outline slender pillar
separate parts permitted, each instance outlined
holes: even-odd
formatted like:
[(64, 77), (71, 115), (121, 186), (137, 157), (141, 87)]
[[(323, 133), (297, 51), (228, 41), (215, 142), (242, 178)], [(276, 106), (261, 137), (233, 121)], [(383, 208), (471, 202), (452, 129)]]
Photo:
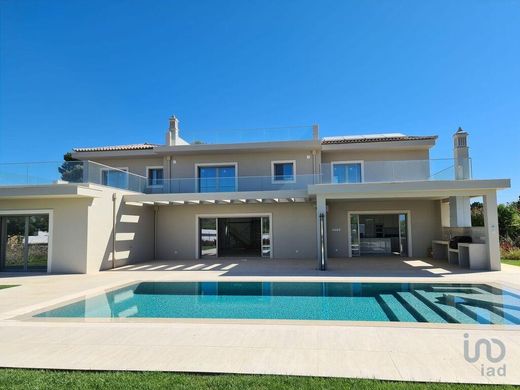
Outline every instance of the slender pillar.
[(326, 198), (322, 196), (317, 196), (316, 201), (316, 210), (317, 216), (316, 220), (317, 224), (317, 247), (318, 269), (323, 270), (323, 271), (327, 269), (327, 234), (326, 236), (327, 228), (327, 217), (326, 202)]
[(165, 156), (163, 159), (163, 192), (168, 193), (172, 193), (171, 189), (172, 185), (171, 181), (172, 177), (172, 171), (171, 156)]
[(501, 266), (499, 242), (498, 220), (497, 203), (497, 198), (496, 191), (495, 190), (487, 192), (483, 196), (483, 205), (484, 221), (486, 232), (487, 253), (489, 261), (489, 270), (500, 270)]
[(154, 238), (153, 259), (156, 260), (157, 260), (157, 236), (158, 228), (157, 230), (158, 222), (158, 216), (159, 208), (158, 206), (154, 206), (154, 228), (153, 232)]
[(112, 218), (112, 268), (113, 270), (116, 266), (116, 237), (117, 215), (117, 203), (116, 205), (117, 199), (117, 193), (113, 193), (112, 196), (113, 207), (112, 212), (113, 213)]

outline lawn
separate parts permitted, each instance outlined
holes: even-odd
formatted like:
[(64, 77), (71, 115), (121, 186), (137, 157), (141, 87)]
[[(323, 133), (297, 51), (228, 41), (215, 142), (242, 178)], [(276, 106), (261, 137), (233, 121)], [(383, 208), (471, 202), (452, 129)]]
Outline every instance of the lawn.
[(159, 389), (166, 388), (195, 389), (305, 389), (311, 390), (322, 389), (388, 390), (423, 389), (441, 390), (492, 389), (513, 389), (513, 386), (471, 385), (450, 384), (394, 382), (371, 380), (305, 377), (236, 375), (225, 374), (221, 375), (148, 372), (92, 372), (15, 369), (0, 369), (0, 389), (98, 389), (102, 388), (119, 389)]
[(504, 259), (501, 260), (502, 263), (516, 266), (520, 266), (520, 260)]
[(0, 290), (3, 289), (9, 288), (12, 287), (16, 287), (16, 285), (0, 285)]

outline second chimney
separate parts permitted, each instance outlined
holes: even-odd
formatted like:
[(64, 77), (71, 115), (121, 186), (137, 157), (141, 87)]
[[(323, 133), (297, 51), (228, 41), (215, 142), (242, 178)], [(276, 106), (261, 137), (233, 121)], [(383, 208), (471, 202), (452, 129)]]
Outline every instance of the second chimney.
[(174, 115), (170, 117), (169, 122), (169, 128), (166, 134), (166, 140), (165, 144), (168, 146), (175, 146), (177, 142), (177, 140), (179, 136), (179, 121)]
[(462, 180), (471, 179), (471, 167), (469, 155), (469, 149), (467, 139), (469, 134), (460, 127), (457, 131), (453, 136), (454, 147), (453, 145), (455, 172), (455, 180)]

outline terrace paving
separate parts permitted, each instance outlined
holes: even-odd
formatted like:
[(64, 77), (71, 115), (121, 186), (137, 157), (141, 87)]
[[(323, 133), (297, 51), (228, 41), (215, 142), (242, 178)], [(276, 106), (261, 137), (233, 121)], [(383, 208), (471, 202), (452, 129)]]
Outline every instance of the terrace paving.
[[(497, 326), (446, 324), (313, 321), (175, 319), (167, 320), (141, 319), (103, 319), (31, 320), (29, 313), (87, 295), (100, 293), (106, 289), (142, 280), (168, 281), (239, 280), (286, 281), (443, 282), (484, 283), (520, 291), (520, 267), (504, 265), (501, 272), (468, 272), (442, 262), (425, 259), (375, 258), (331, 259), (329, 272), (315, 271), (315, 260), (226, 259), (147, 262), (87, 275), (60, 275), (0, 274), (0, 284), (16, 284), (20, 286), (0, 291), (0, 367), (114, 370), (134, 370), (277, 374), (374, 378), (398, 380), (520, 384), (520, 326)], [(506, 345), (506, 356), (502, 362), (494, 364), (487, 361), (484, 352), (478, 362), (468, 363), (464, 358), (464, 336), (467, 332), (472, 341), (482, 337), (499, 339)], [(506, 377), (481, 376), (482, 363), (486, 367), (496, 367), (506, 364)]]

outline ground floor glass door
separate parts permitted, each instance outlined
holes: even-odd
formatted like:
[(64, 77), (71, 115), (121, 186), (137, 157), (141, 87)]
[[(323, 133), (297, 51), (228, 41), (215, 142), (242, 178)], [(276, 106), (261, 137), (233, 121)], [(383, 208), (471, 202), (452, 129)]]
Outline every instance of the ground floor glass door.
[(401, 256), (405, 257), (409, 256), (408, 249), (408, 221), (407, 214), (402, 213), (404, 214), (399, 214), (399, 228), (400, 248), (400, 252)]
[(8, 272), (11, 271), (47, 271), (49, 235), (49, 219), (48, 215), (29, 215), (27, 216), (4, 216), (0, 217), (0, 270)]
[(349, 237), (350, 253), (352, 257), (363, 256), (388, 256), (397, 255), (405, 257), (409, 256), (408, 243), (408, 217), (406, 213), (387, 214), (367, 213), (351, 213), (349, 219)]
[(217, 257), (217, 218), (200, 218), (199, 223), (199, 252), (200, 257)]
[(235, 257), (239, 256), (248, 257), (271, 257), (271, 233), (270, 218), (261, 216), (257, 217), (224, 217), (199, 218), (199, 255), (201, 258), (212, 257)]
[(261, 220), (258, 216), (253, 218), (218, 218), (218, 256), (223, 257), (245, 256), (248, 257), (261, 257)]
[(359, 214), (352, 214), (350, 217), (350, 242), (351, 254), (354, 258), (360, 256), (360, 244), (359, 221)]

